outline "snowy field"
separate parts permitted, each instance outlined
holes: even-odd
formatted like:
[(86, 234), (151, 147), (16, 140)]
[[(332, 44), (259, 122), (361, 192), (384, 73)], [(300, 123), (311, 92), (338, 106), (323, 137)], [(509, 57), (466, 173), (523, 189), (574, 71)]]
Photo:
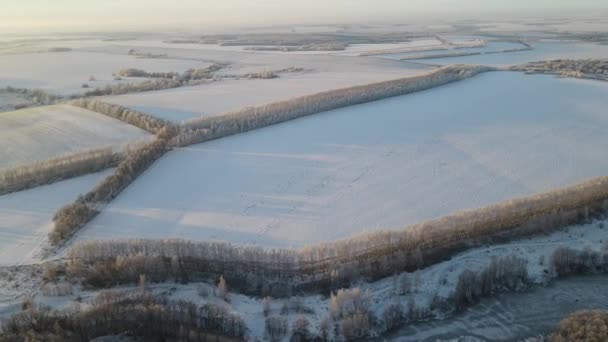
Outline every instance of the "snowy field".
[(111, 174), (113, 170), (106, 171), (72, 179), (11, 194), (0, 196), (0, 266), (25, 264), (39, 261), (42, 250), (47, 244), (47, 237), (52, 228), (52, 219), (57, 210), (65, 205), (73, 202), (81, 194), (88, 192), (100, 181)]
[[(65, 95), (78, 94), (91, 89), (83, 88), (82, 84), (87, 84), (91, 88), (101, 87), (111, 84), (138, 82), (142, 80), (137, 78), (125, 78), (121, 81), (115, 81), (113, 75), (122, 69), (129, 68), (142, 69), (151, 72), (182, 72), (191, 68), (203, 68), (211, 64), (199, 61), (164, 59), (145, 59), (127, 55), (128, 48), (122, 51), (123, 55), (76, 51), (62, 52), (0, 55), (0, 88), (10, 86), (19, 88), (42, 89), (53, 94)], [(96, 81), (89, 80), (92, 75)]]
[(608, 85), (602, 82), (556, 78), (551, 76), (504, 72), (494, 72), (423, 92), (337, 110), (171, 152), (158, 162), (114, 201), (78, 235), (77, 239), (160, 238), (212, 239), (266, 246), (298, 246), (349, 237), (354, 234), (377, 229), (399, 229), (407, 225), (468, 208), (475, 208), (515, 197), (546, 191), (608, 173), (608, 151), (604, 148), (608, 134), (608, 120), (604, 114), (604, 100), (608, 94)]
[(35, 161), (39, 161), (82, 150), (110, 146), (119, 148), (127, 144), (149, 139), (150, 135), (146, 132), (134, 126), (126, 124), (116, 119), (81, 108), (68, 105), (54, 105), (0, 113), (0, 136), (2, 140), (2, 148), (0, 148), (0, 169)]
[(378, 72), (306, 72), (283, 75), (279, 78), (271, 79), (248, 79), (219, 81), (197, 86), (134, 94), (106, 97), (103, 101), (120, 105), (148, 113), (157, 117), (177, 122), (204, 116), (220, 115), (246, 107), (264, 104), (325, 91), (385, 80), (421, 74), (430, 69), (419, 68), (405, 71), (391, 70), (378, 70)]

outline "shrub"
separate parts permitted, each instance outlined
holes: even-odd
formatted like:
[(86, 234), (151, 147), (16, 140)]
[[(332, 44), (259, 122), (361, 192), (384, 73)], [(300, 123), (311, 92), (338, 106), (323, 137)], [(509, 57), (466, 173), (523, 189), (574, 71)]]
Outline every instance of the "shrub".
[(586, 341), (608, 341), (608, 312), (596, 310), (597, 311), (590, 311), (585, 310), (574, 313), (561, 321), (557, 330), (549, 339), (553, 342)]

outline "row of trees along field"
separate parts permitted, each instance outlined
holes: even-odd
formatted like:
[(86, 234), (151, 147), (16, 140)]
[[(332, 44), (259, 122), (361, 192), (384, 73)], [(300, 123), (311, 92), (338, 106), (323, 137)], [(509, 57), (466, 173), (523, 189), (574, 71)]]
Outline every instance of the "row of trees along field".
[(145, 293), (129, 295), (123, 293), (106, 291), (97, 296), (91, 305), (85, 309), (78, 306), (65, 311), (54, 311), (48, 308), (31, 307), (3, 322), (0, 328), (0, 341), (89, 341), (99, 337), (125, 335), (138, 338), (159, 340), (182, 341), (219, 341), (223, 342), (234, 341), (242, 341), (246, 331), (246, 324), (239, 315), (230, 312), (222, 306), (209, 304), (200, 307), (187, 301), (171, 301)]
[(181, 134), (174, 138), (173, 145), (178, 146), (184, 146), (243, 132), (309, 115), (343, 107), (369, 102), (419, 91), (471, 77), (482, 72), (494, 70), (486, 67), (458, 65), (440, 68), (426, 75), (417, 76), (322, 92), (316, 94), (304, 96), (260, 106), (250, 107), (220, 116), (205, 117), (194, 119), (184, 123)]
[(117, 152), (110, 147), (104, 147), (75, 153), (46, 160), (18, 166), (0, 171), (0, 195), (32, 188), (38, 186), (49, 184), (66, 179), (100, 171), (115, 166), (119, 163), (132, 147), (127, 147), (125, 151)]
[[(293, 297), (284, 302), (280, 312), (272, 307), (272, 298), (266, 297), (262, 302), (265, 323), (264, 338), (271, 341), (279, 341), (289, 337), (290, 341), (331, 340), (356, 340), (376, 334), (382, 334), (414, 322), (432, 318), (436, 313), (450, 314), (459, 312), (475, 304), (482, 298), (495, 296), (505, 292), (526, 290), (531, 283), (527, 272), (527, 260), (513, 255), (493, 258), (485, 268), (477, 271), (465, 270), (460, 273), (454, 290), (446, 297), (435, 296), (430, 302), (419, 307), (412, 296), (403, 296), (398, 288), (393, 289), (394, 296), (378, 316), (372, 311), (373, 293), (359, 288), (341, 289), (330, 292), (327, 311), (328, 315), (321, 320), (315, 332), (306, 317), (317, 314), (314, 308), (307, 307), (299, 297)], [(85, 311), (78, 307), (65, 311), (53, 311), (28, 305), (25, 311), (5, 321), (0, 330), (0, 337), (4, 337), (55, 340), (59, 336), (75, 341), (87, 340), (99, 336), (128, 333), (129, 336), (159, 336), (189, 341), (204, 341), (211, 338), (243, 338), (246, 334), (245, 322), (236, 314), (229, 312), (223, 305), (207, 304), (200, 306), (184, 301), (174, 302), (148, 294), (146, 286), (147, 276), (139, 275), (139, 290), (130, 294), (103, 290)], [(599, 250), (576, 250), (560, 246), (551, 254), (550, 276), (561, 277), (577, 274), (608, 273), (608, 242)], [(568, 341), (575, 336), (600, 336), (604, 325), (603, 313), (593, 313), (577, 314), (563, 321), (559, 329), (552, 337), (554, 341)], [(220, 300), (230, 301), (225, 279), (220, 277), (216, 295)], [(298, 314), (297, 318), (289, 325), (289, 314)], [(203, 297), (210, 296), (207, 290)]]
[(85, 97), (112, 95), (120, 95), (130, 93), (142, 92), (175, 88), (185, 86), (199, 85), (215, 77), (214, 72), (225, 68), (228, 64), (217, 63), (205, 68), (190, 69), (182, 73), (172, 72), (148, 72), (138, 69), (126, 69), (120, 70), (117, 77), (145, 77), (150, 79), (142, 82), (122, 83), (97, 88), (84, 93)]
[(232, 284), (244, 284), (243, 292), (259, 293), (264, 286), (279, 289), (297, 285), (296, 290), (334, 289), (347, 286), (353, 281), (363, 278), (373, 280), (404, 271), (413, 271), (446, 259), (458, 252), (484, 244), (499, 243), (522, 237), (549, 232), (565, 226), (588, 221), (605, 213), (608, 208), (608, 177), (600, 177), (568, 187), (528, 197), (511, 200), (483, 208), (461, 212), (410, 226), (400, 231), (379, 231), (336, 242), (325, 243), (300, 249), (268, 249), (250, 246), (238, 246), (222, 242), (195, 242), (176, 240), (141, 240), (84, 242), (74, 247), (69, 254), (70, 261), (79, 271), (73, 274), (101, 286), (111, 283), (130, 282), (136, 280), (139, 274), (147, 274), (154, 282), (172, 278), (182, 281), (188, 281), (202, 274), (223, 274)]
[(163, 120), (142, 112), (134, 110), (118, 105), (112, 104), (90, 99), (80, 99), (71, 102), (72, 105), (76, 106), (112, 117), (139, 128), (153, 134), (158, 134), (169, 127), (174, 129), (173, 124), (166, 120)]
[(126, 156), (119, 164), (113, 174), (106, 178), (93, 189), (86, 194), (81, 196), (73, 203), (63, 207), (53, 217), (54, 226), (49, 236), (51, 243), (58, 244), (64, 241), (81, 228), (100, 212), (98, 210), (107, 204), (138, 177), (159, 158), (167, 151), (167, 145), (168, 141), (172, 135), (170, 127), (160, 131), (155, 140), (136, 149), (129, 152)]

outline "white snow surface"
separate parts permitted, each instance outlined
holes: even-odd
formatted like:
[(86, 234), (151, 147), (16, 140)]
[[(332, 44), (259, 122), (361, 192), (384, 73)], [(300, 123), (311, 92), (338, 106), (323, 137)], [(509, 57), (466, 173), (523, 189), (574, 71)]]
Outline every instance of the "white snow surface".
[(379, 229), (401, 229), (407, 225), (466, 209), (475, 208), (572, 184), (591, 177), (606, 175), (608, 168), (608, 150), (604, 149), (608, 133), (608, 120), (603, 111), (608, 89), (607, 83), (494, 71), (468, 80), (409, 95), (341, 109), (170, 152), (127, 189), (77, 235), (77, 240), (133, 238), (180, 238), (198, 240), (219, 240), (272, 247), (294, 247), (350, 237), (354, 234)]
[[(182, 72), (191, 68), (203, 68), (211, 64), (202, 61), (165, 59), (139, 58), (127, 55), (128, 47), (122, 51), (122, 55), (79, 51), (0, 55), (0, 88), (10, 86), (19, 88), (42, 89), (53, 94), (66, 95), (79, 94), (91, 89), (112, 84), (140, 82), (144, 79), (136, 78), (125, 78), (121, 81), (115, 81), (113, 75), (123, 69), (132, 68), (141, 69), (151, 72)], [(83, 88), (82, 84), (87, 84), (90, 88)], [(91, 75), (96, 80), (90, 81)]]
[(45, 160), (67, 154), (89, 149), (111, 146), (118, 150), (129, 143), (136, 143), (151, 138), (150, 134), (134, 126), (130, 125), (108, 116), (70, 105), (53, 105), (0, 113), (0, 135), (2, 142), (0, 146), (0, 169), (33, 162)]
[(88, 192), (100, 181), (114, 171), (110, 169), (105, 171), (76, 178), (11, 194), (0, 196), (0, 266), (27, 264), (40, 261), (44, 247), (48, 245), (48, 236), (53, 226), (52, 219), (57, 210), (64, 206), (73, 202), (81, 194)]
[(105, 97), (103, 101), (120, 105), (150, 114), (163, 119), (179, 122), (199, 117), (220, 115), (247, 107), (269, 103), (330, 90), (423, 73), (426, 69), (415, 69), (396, 73), (396, 70), (384, 70), (356, 72), (306, 72), (294, 74), (284, 74), (280, 78), (270, 79), (255, 79), (223, 80), (197, 86), (117, 96)]

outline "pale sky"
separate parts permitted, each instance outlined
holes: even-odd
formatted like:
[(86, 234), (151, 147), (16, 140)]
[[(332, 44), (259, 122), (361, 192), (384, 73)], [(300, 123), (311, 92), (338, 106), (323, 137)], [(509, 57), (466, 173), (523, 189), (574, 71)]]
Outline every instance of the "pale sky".
[(472, 19), (482, 19), (484, 15), (527, 15), (534, 16), (608, 13), (608, 0), (0, 0), (0, 30), (73, 29), (100, 29), (172, 27), (184, 26), (211, 27), (240, 27), (266, 25), (339, 23), (359, 22), (366, 23), (386, 21), (399, 22), (424, 18), (431, 19), (454, 17)]

